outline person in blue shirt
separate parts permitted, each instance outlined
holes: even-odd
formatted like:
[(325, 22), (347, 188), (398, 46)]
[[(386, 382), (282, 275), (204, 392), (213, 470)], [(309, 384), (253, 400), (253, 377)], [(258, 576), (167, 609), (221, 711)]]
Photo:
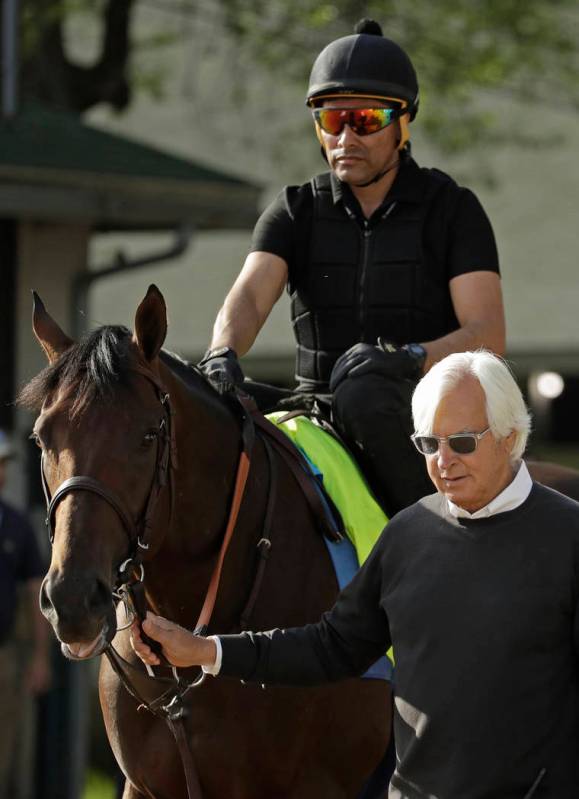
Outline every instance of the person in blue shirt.
[[(38, 694), (47, 690), (50, 682), (49, 644), (49, 628), (39, 609), (39, 593), (42, 579), (46, 569), (40, 554), (35, 534), (26, 516), (1, 497), (6, 481), (8, 464), (15, 454), (6, 432), (0, 429), (0, 706), (2, 710), (2, 734), (0, 738), (0, 799), (11, 799), (9, 784), (13, 771), (13, 767), (23, 715), (22, 706), (26, 694)], [(23, 674), (22, 669), (21, 643), (15, 637), (15, 627), (20, 608), (19, 603), (23, 597), (28, 604), (28, 614), (32, 624), (31, 634), (32, 648)]]

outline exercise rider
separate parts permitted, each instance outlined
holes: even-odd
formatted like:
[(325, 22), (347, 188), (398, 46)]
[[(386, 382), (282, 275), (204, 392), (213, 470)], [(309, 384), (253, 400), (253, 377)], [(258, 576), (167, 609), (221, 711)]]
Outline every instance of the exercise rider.
[(438, 170), (419, 167), (410, 154), (409, 125), (418, 112), (418, 82), (409, 56), (394, 42), (384, 37), (377, 23), (363, 19), (355, 34), (333, 41), (317, 56), (311, 75), (306, 99), (329, 170), (301, 186), (286, 186), (256, 223), (250, 254), (217, 316), (210, 348), (200, 364), (208, 379), (222, 392), (244, 381), (238, 358), (248, 352), (284, 287), (290, 292), (292, 321), (297, 347), (296, 375), (300, 392), (332, 395), (334, 421), (355, 453), (379, 501), (391, 515), (432, 490), (423, 463), (411, 445), (410, 397), (417, 381), (436, 362), (450, 353), (484, 347), (500, 354), (504, 349), (504, 321), (497, 252), (491, 224), (475, 195)]

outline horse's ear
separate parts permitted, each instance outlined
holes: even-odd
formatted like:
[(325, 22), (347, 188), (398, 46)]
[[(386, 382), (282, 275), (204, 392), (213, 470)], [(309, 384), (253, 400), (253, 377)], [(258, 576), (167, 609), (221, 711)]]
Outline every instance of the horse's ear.
[(47, 356), (50, 363), (52, 363), (66, 350), (74, 343), (72, 339), (67, 336), (46, 310), (44, 305), (37, 293), (33, 290), (33, 316), (32, 323), (34, 334)]
[(146, 360), (150, 362), (155, 359), (164, 343), (167, 331), (167, 318), (165, 302), (163, 296), (157, 287), (153, 283), (149, 288), (145, 297), (140, 304), (137, 310), (135, 320), (135, 330), (133, 339), (143, 354)]

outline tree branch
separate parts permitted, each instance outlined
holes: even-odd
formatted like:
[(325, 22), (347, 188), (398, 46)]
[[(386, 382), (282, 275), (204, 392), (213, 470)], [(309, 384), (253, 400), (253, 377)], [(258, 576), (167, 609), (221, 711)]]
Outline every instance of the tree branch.
[(120, 112), (129, 105), (131, 97), (130, 81), (127, 73), (130, 55), (130, 32), (131, 14), (136, 0), (108, 0), (103, 13), (103, 37), (100, 57), (94, 65), (85, 67), (72, 63), (65, 53), (62, 30), (64, 22), (63, 16), (55, 13), (56, 3), (52, 3), (52, 9), (47, 8), (47, 2), (33, 0), (28, 4), (33, 7), (43, 6), (44, 18), (40, 17), (41, 31), (38, 42), (29, 56), (24, 62), (22, 72), (23, 95), (50, 105), (74, 112), (81, 113), (100, 103), (107, 103)]

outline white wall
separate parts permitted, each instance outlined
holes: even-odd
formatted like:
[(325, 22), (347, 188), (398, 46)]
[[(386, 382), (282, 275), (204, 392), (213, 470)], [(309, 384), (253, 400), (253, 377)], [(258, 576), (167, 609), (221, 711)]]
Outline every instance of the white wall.
[[(18, 233), (18, 261), (16, 303), (16, 387), (20, 388), (46, 365), (46, 358), (32, 333), (32, 289), (39, 294), (47, 309), (66, 332), (71, 329), (70, 302), (70, 286), (74, 276), (85, 269), (87, 245), (89, 231), (87, 227), (79, 225), (37, 223), (30, 222), (20, 222)], [(6, 495), (19, 504), (23, 504), (25, 493), (23, 467), (23, 443), (30, 431), (34, 415), (20, 408), (16, 414), (14, 438), (20, 456), (10, 468)]]

